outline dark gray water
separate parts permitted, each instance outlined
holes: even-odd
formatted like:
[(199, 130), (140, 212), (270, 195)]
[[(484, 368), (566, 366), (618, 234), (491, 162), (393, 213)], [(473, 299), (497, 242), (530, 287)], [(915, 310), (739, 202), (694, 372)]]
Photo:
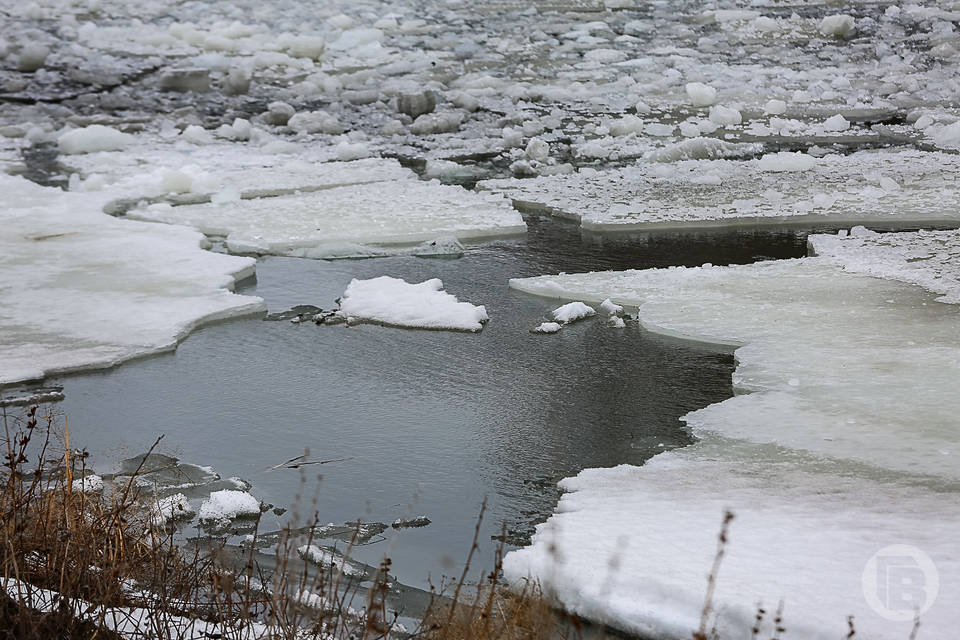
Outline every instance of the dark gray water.
[[(585, 468), (640, 463), (660, 451), (690, 443), (678, 418), (685, 413), (731, 396), (732, 356), (719, 350), (652, 335), (631, 322), (621, 331), (589, 319), (548, 337), (529, 333), (558, 303), (509, 290), (508, 278), (548, 273), (688, 264), (748, 262), (761, 258), (803, 255), (804, 235), (789, 231), (658, 234), (629, 237), (581, 237), (577, 226), (531, 217), (528, 237), (471, 248), (462, 259), (389, 258), (334, 262), (269, 257), (258, 262), (258, 281), (242, 290), (265, 298), (272, 313), (301, 303), (330, 308), (351, 279), (389, 275), (417, 281), (438, 276), (459, 299), (485, 305), (492, 320), (480, 334), (404, 330), (368, 325), (330, 327), (246, 319), (207, 327), (190, 336), (174, 353), (129, 363), (113, 370), (62, 378), (72, 441), (96, 453), (96, 462), (106, 469), (121, 458), (145, 451), (159, 434), (165, 434), (162, 451), (251, 482), (257, 498), (287, 508), (302, 494), (305, 517), (316, 508), (322, 523), (361, 519), (388, 523), (401, 516), (425, 514), (433, 524), (386, 535), (386, 540), (358, 549), (354, 557), (373, 564), (384, 554), (392, 556), (395, 575), (403, 582), (419, 586), (457, 572), (467, 553), (481, 501), (490, 503), (480, 539), (485, 562), (503, 522), (511, 541), (520, 543), (557, 503), (556, 482)], [(305, 447), (316, 457), (349, 460), (305, 468), (305, 485), (299, 471), (265, 469), (304, 452)], [(273, 528), (284, 519), (268, 514), (264, 528)]]

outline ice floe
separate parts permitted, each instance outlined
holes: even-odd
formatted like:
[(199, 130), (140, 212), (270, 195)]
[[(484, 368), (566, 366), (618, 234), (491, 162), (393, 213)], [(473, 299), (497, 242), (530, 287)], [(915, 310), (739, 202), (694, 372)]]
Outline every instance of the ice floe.
[(108, 367), (135, 357), (171, 349), (192, 329), (203, 322), (264, 311), (261, 299), (230, 293), (237, 279), (253, 273), (253, 259), (217, 255), (200, 248), (205, 239), (196, 232), (185, 228), (114, 219), (102, 213), (103, 200), (94, 195), (69, 193), (33, 184), (22, 178), (0, 175), (0, 187), (6, 199), (0, 214), (0, 310), (0, 384), (38, 378), (51, 374), (87, 368)]
[[(514, 288), (544, 296), (600, 302), (608, 297), (639, 309), (640, 322), (651, 331), (736, 346), (735, 397), (683, 417), (700, 442), (690, 447), (661, 454), (643, 466), (588, 470), (561, 484), (566, 491), (553, 516), (539, 528), (530, 547), (507, 555), (504, 571), (512, 581), (535, 575), (552, 595), (573, 611), (633, 632), (683, 639), (697, 628), (723, 510), (736, 512), (714, 602), (720, 635), (749, 635), (758, 603), (771, 612), (782, 598), (788, 634), (805, 638), (833, 638), (844, 633), (847, 615), (854, 615), (857, 635), (886, 640), (910, 634), (914, 606), (919, 606), (923, 631), (932, 638), (947, 638), (960, 622), (957, 610), (960, 543), (952, 533), (960, 526), (958, 435), (960, 355), (958, 306), (937, 303), (921, 288), (864, 273), (918, 283), (954, 302), (956, 232), (880, 235), (858, 232), (842, 237), (815, 236), (819, 257), (730, 267), (685, 268), (547, 276), (510, 281)], [(877, 560), (883, 568), (898, 561), (914, 582), (906, 588), (907, 573), (876, 574)]]
[(436, 278), (414, 284), (387, 275), (367, 280), (352, 280), (343, 294), (337, 314), (351, 322), (369, 322), (401, 327), (428, 329), (444, 329), (468, 331), (480, 331), (489, 318), (483, 306), (460, 301), (453, 295), (443, 290), (442, 281)]

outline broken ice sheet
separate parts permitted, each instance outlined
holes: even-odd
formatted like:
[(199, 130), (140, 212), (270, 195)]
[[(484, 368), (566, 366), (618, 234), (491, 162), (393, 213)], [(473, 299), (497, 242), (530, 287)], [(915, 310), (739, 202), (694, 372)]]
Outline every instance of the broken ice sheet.
[[(960, 574), (960, 545), (954, 533), (960, 525), (960, 482), (957, 381), (960, 377), (960, 317), (956, 306), (938, 303), (919, 287), (842, 271), (866, 264), (890, 278), (928, 268), (927, 278), (913, 273), (912, 279), (940, 285), (932, 275), (943, 263), (920, 267), (889, 246), (921, 251), (938, 244), (924, 233), (894, 235), (887, 247), (879, 236), (870, 243), (841, 239), (828, 256), (731, 267), (686, 268), (549, 276), (510, 281), (513, 288), (550, 297), (598, 302), (609, 296), (637, 308), (643, 326), (658, 332), (738, 346), (733, 397), (683, 417), (699, 441), (695, 446), (659, 455), (643, 466), (586, 471), (561, 483), (568, 492), (549, 521), (539, 529), (530, 548), (508, 554), (504, 571), (514, 582), (531, 573), (569, 609), (627, 630), (671, 638), (687, 637), (698, 625), (705, 584), (724, 508), (737, 513), (714, 600), (721, 635), (749, 635), (757, 601), (769, 608), (782, 598), (786, 607), (786, 627), (799, 637), (830, 638), (854, 614), (858, 634), (885, 640), (908, 635), (913, 617), (893, 625), (865, 603), (861, 578), (869, 557), (892, 543), (911, 544), (931, 557), (941, 575), (940, 594), (920, 618), (934, 638), (960, 623), (958, 584), (946, 577)], [(956, 287), (956, 262), (949, 262), (952, 287)]]
[(802, 154), (769, 154), (755, 160), (688, 160), (663, 164), (643, 164), (620, 169), (520, 180), (515, 179), (482, 181), (478, 188), (500, 193), (533, 208), (580, 220), (584, 229), (615, 230), (772, 222), (809, 221), (836, 223), (873, 221), (891, 224), (960, 222), (960, 189), (957, 180), (960, 170), (960, 157), (954, 154), (883, 150), (815, 158)]
[(383, 253), (391, 245), (400, 246), (432, 241), (441, 236), (452, 236), (460, 240), (508, 236), (524, 232), (526, 228), (522, 218), (507, 200), (498, 195), (474, 193), (458, 187), (412, 179), (339, 187), (304, 194), (246, 200), (219, 205), (211, 204), (174, 206), (158, 205), (130, 212), (129, 217), (192, 226), (209, 235), (225, 236), (228, 249), (234, 253), (286, 255), (320, 258), (341, 256), (347, 244), (350, 252), (357, 252), (356, 245), (372, 245)]
[(0, 360), (0, 384), (44, 377), (52, 373), (113, 366), (131, 358), (171, 349), (200, 323), (264, 311), (263, 300), (230, 292), (237, 279), (253, 272), (254, 260), (220, 255), (201, 249), (202, 236), (189, 229), (115, 219), (100, 212), (104, 200), (95, 194), (65, 193), (57, 189), (41, 187), (21, 178), (0, 175), (0, 188), (8, 202), (0, 211)]

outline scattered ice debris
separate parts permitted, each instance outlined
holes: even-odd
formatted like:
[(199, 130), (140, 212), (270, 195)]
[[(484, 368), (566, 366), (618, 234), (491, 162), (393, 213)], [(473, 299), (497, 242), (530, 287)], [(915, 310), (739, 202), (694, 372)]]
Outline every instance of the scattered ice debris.
[(73, 491), (88, 493), (103, 491), (104, 487), (104, 480), (101, 476), (94, 474), (90, 474), (78, 479), (73, 480), (71, 487)]
[(237, 518), (258, 516), (261, 512), (260, 501), (250, 494), (244, 491), (225, 489), (211, 493), (208, 499), (204, 500), (199, 509), (199, 517), (200, 521), (222, 526)]
[(431, 524), (431, 520), (425, 516), (421, 515), (410, 518), (399, 518), (393, 521), (391, 527), (395, 529), (412, 528), (417, 528), (424, 527)]
[(151, 524), (155, 527), (164, 527), (169, 523), (177, 520), (186, 519), (191, 519), (196, 514), (187, 498), (183, 493), (178, 493), (158, 499), (153, 507), (151, 518)]
[[(114, 219), (102, 213), (104, 194), (66, 192), (30, 183), (24, 179), (0, 174), (0, 188), (6, 203), (0, 211), (0, 292), (4, 307), (0, 315), (0, 384), (40, 378), (52, 373), (113, 366), (128, 359), (173, 348), (191, 329), (205, 321), (262, 312), (265, 307), (261, 299), (230, 293), (235, 281), (253, 272), (254, 260), (216, 254), (201, 249), (203, 237), (189, 229)], [(70, 322), (64, 322), (60, 314), (38, 314), (36, 310), (48, 307), (51, 298), (70, 311)]]
[(57, 140), (61, 152), (68, 154), (77, 154), (107, 151), (116, 151), (124, 149), (132, 145), (134, 137), (107, 126), (94, 124), (87, 127), (72, 130), (62, 134)]
[(533, 333), (548, 334), (556, 333), (560, 331), (562, 327), (561, 323), (555, 322), (543, 322), (532, 330)]
[[(724, 636), (750, 635), (757, 601), (784, 600), (786, 626), (799, 637), (828, 637), (853, 614), (858, 634), (888, 640), (910, 633), (913, 609), (893, 624), (863, 598), (865, 567), (891, 544), (908, 544), (919, 559), (932, 558), (941, 579), (937, 598), (921, 595), (921, 618), (930, 630), (957, 628), (960, 587), (941, 578), (960, 572), (960, 545), (953, 534), (960, 526), (959, 467), (948, 453), (960, 447), (956, 425), (960, 319), (953, 305), (936, 304), (920, 287), (843, 271), (847, 270), (921, 283), (938, 293), (957, 290), (957, 231), (880, 235), (860, 229), (841, 236), (812, 236), (818, 257), (726, 267), (700, 267), (548, 276), (510, 281), (512, 287), (535, 294), (598, 301), (607, 295), (639, 309), (640, 322), (652, 331), (738, 347), (733, 383), (738, 395), (683, 417), (699, 442), (692, 446), (660, 454), (641, 467), (594, 468), (561, 483), (566, 492), (552, 517), (538, 528), (530, 547), (507, 554), (503, 570), (511, 582), (533, 576), (569, 610), (635, 633), (682, 639), (698, 627), (707, 572), (716, 551), (716, 538), (724, 508), (736, 512), (714, 599), (718, 632)], [(960, 302), (954, 294), (942, 300)]]
[(460, 330), (477, 332), (481, 330), (488, 317), (484, 307), (458, 301), (456, 297), (444, 291), (442, 281), (435, 278), (420, 283), (412, 284), (400, 279), (386, 276), (365, 280), (352, 280), (342, 296), (338, 314), (351, 322), (369, 322), (408, 328)]
[(570, 302), (552, 311), (551, 316), (558, 322), (562, 324), (568, 324), (596, 314), (595, 310), (582, 302)]
[(40, 386), (28, 385), (23, 387), (8, 387), (0, 388), (0, 407), (35, 405), (47, 403), (59, 402), (64, 399), (63, 386)]

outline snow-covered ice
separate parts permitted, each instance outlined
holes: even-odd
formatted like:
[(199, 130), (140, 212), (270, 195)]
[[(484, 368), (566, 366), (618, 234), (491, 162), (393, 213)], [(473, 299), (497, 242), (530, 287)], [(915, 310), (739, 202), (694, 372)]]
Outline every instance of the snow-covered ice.
[(151, 519), (151, 524), (156, 527), (162, 527), (172, 521), (191, 518), (196, 514), (186, 496), (182, 493), (177, 493), (172, 495), (158, 499), (152, 508)]
[(958, 432), (960, 359), (958, 306), (938, 303), (919, 287), (860, 274), (869, 273), (923, 285), (951, 301), (957, 289), (956, 232), (882, 235), (859, 232), (842, 237), (813, 237), (819, 257), (728, 267), (705, 267), (547, 276), (511, 281), (513, 288), (545, 296), (598, 302), (609, 296), (639, 309), (640, 322), (652, 331), (737, 347), (733, 397), (683, 417), (700, 442), (692, 446), (661, 454), (643, 466), (587, 470), (561, 484), (566, 491), (555, 513), (537, 532), (530, 547), (508, 554), (504, 567), (511, 581), (535, 575), (550, 593), (573, 611), (627, 630), (661, 637), (688, 638), (698, 623), (723, 510), (736, 512), (715, 598), (721, 635), (749, 635), (758, 601), (770, 612), (783, 598), (788, 634), (803, 638), (834, 638), (844, 633), (847, 615), (854, 615), (858, 636), (891, 640), (909, 635), (913, 616), (908, 605), (898, 622), (882, 618), (875, 579), (863, 577), (871, 557), (893, 544), (908, 544), (930, 557), (939, 573), (939, 595), (922, 591), (933, 586), (931, 573), (914, 593), (922, 607), (922, 630), (931, 638), (948, 638), (960, 622), (954, 603), (960, 598), (960, 543), (954, 533), (960, 525)]
[(174, 206), (158, 205), (132, 211), (128, 215), (134, 218), (193, 226), (210, 235), (225, 236), (230, 252), (287, 255), (319, 258), (339, 256), (344, 244), (372, 246), (384, 252), (388, 246), (402, 246), (453, 236), (462, 240), (521, 234), (526, 228), (520, 215), (502, 197), (491, 194), (475, 194), (459, 187), (410, 179), (339, 187), (304, 194), (247, 200), (220, 205), (212, 204)]
[(352, 280), (342, 296), (338, 314), (351, 322), (373, 322), (391, 326), (426, 329), (445, 329), (477, 332), (481, 330), (488, 317), (484, 306), (459, 301), (456, 296), (444, 291), (442, 281), (435, 278), (419, 283), (409, 283), (401, 279), (385, 276), (364, 280)]
[[(959, 157), (954, 154), (901, 151), (863, 151), (848, 155), (830, 155), (820, 158), (798, 153), (767, 154), (755, 160), (685, 160), (663, 164), (640, 164), (623, 168), (523, 180), (503, 179), (480, 182), (480, 188), (503, 194), (526, 207), (580, 220), (583, 228), (601, 230), (626, 230), (743, 224), (804, 222), (846, 224), (870, 221), (891, 224), (960, 222)], [(890, 190), (887, 178), (901, 188)]]
[(0, 211), (0, 368), (0, 383), (40, 378), (53, 373), (112, 366), (135, 357), (171, 349), (197, 325), (218, 319), (262, 312), (265, 306), (259, 298), (237, 295), (230, 292), (236, 280), (253, 273), (253, 259), (218, 255), (200, 248), (205, 239), (196, 232), (185, 228), (115, 219), (100, 212), (105, 201), (96, 194), (65, 193), (57, 189), (38, 186), (22, 178), (0, 175), (0, 189), (5, 195), (5, 205)]
[(202, 502), (198, 513), (200, 521), (221, 524), (240, 517), (253, 517), (261, 514), (260, 501), (252, 495), (244, 491), (226, 489), (212, 492), (207, 499)]

